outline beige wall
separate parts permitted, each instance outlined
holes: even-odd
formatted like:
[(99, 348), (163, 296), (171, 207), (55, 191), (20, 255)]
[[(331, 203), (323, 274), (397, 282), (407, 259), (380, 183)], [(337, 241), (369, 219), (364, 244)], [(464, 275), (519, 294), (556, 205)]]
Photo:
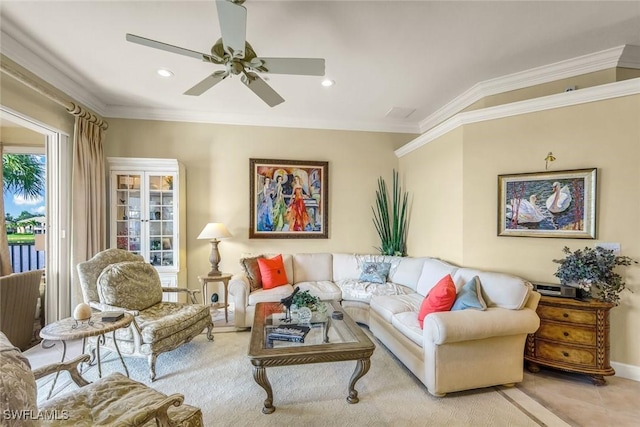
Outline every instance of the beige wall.
[(561, 93), (565, 91), (568, 87), (574, 86), (578, 89), (582, 89), (597, 86), (622, 80), (637, 77), (637, 70), (619, 68), (608, 69), (536, 85), (488, 96), (476, 102), (461, 111), (469, 111), (531, 99)]
[[(427, 252), (412, 251), (411, 255), (432, 255), (451, 246), (451, 236), (462, 236), (462, 255), (457, 258), (452, 250), (451, 261), (467, 266), (513, 273), (534, 281), (558, 282), (553, 275), (557, 268), (552, 259), (562, 257), (562, 247), (566, 245), (573, 249), (594, 245), (594, 240), (512, 237), (497, 237), (497, 175), (509, 173), (545, 171), (545, 155), (551, 150), (558, 160), (550, 165), (552, 170), (598, 167), (598, 241), (621, 243), (622, 254), (640, 260), (640, 111), (640, 96), (636, 95), (468, 125), (424, 146), (400, 159), (401, 173), (407, 177), (442, 167), (439, 144), (447, 137), (462, 138), (462, 181), (448, 183), (446, 188), (462, 186), (462, 197), (452, 197), (448, 191), (435, 191), (443, 185), (442, 179), (422, 180), (419, 184), (412, 179), (412, 188), (416, 194), (429, 194), (429, 206), (449, 206), (450, 212), (462, 212), (462, 231), (448, 234), (435, 230), (431, 235), (420, 235)], [(619, 306), (611, 312), (611, 339), (612, 361), (640, 367), (640, 347), (636, 343), (640, 330), (640, 266), (620, 270), (635, 293), (624, 292)], [(411, 230), (426, 230), (433, 227), (431, 216), (423, 214), (413, 216)], [(443, 215), (443, 225), (450, 225), (451, 219)]]
[(0, 92), (1, 96), (0, 101), (2, 105), (69, 135), (72, 135), (75, 119), (72, 115), (67, 112), (65, 108), (45, 97), (30, 89), (21, 83), (3, 73), (0, 73)]
[[(398, 160), (393, 152), (396, 147), (411, 140), (416, 135), (253, 127), (154, 121), (111, 119), (106, 139), (105, 150), (107, 156), (177, 158), (185, 166), (187, 179), (187, 270), (189, 287), (197, 286), (197, 276), (208, 271), (209, 242), (195, 239), (207, 222), (224, 222), (234, 237), (219, 244), (222, 259), (220, 267), (224, 272), (240, 272), (238, 261), (242, 253), (279, 252), (286, 253), (328, 251), (371, 253), (379, 243), (371, 218), (371, 206), (374, 202), (378, 176), (382, 176), (390, 182), (392, 169), (397, 167)], [(329, 239), (249, 239), (249, 158), (261, 158), (329, 161)]]
[(463, 201), (463, 129), (459, 128), (405, 156), (400, 158), (401, 175), (411, 196), (412, 205), (407, 246), (409, 256), (422, 256), (427, 255), (448, 260), (457, 264), (462, 263), (463, 247), (463, 212), (461, 208)]
[(36, 147), (43, 147), (46, 141), (46, 137), (37, 132), (15, 125), (11, 125), (9, 126), (4, 126), (0, 128), (0, 140), (5, 147), (19, 145), (17, 146)]

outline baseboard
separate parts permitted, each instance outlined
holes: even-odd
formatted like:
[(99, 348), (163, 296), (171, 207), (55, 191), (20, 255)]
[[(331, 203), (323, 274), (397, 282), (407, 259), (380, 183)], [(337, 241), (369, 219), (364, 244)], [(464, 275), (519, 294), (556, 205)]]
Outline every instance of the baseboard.
[(615, 362), (611, 362), (611, 366), (616, 372), (616, 376), (636, 381), (640, 381), (640, 366), (631, 365), (622, 363)]

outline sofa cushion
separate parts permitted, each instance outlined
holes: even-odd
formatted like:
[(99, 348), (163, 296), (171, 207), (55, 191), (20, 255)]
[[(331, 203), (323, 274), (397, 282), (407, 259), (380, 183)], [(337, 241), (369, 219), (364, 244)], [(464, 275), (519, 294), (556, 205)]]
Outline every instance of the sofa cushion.
[(250, 287), (250, 291), (253, 291), (262, 288), (262, 282), (261, 275), (258, 263), (258, 258), (264, 258), (261, 254), (260, 256), (240, 258), (240, 264), (242, 268), (248, 279)]
[(351, 279), (357, 279), (360, 274), (360, 268), (355, 254), (334, 253), (332, 254), (333, 264), (333, 278), (334, 282)]
[(391, 263), (385, 262), (362, 262), (361, 273), (359, 277), (359, 280), (367, 282), (376, 283), (382, 284), (387, 282), (387, 277), (391, 268)]
[(422, 269), (426, 258), (422, 257), (420, 258), (402, 257), (399, 261), (397, 268), (389, 274), (389, 280), (393, 282), (410, 288), (415, 291), (419, 279), (422, 272)]
[(309, 291), (310, 294), (319, 298), (324, 301), (331, 300), (341, 300), (342, 296), (342, 291), (338, 286), (331, 281), (326, 280), (324, 281), (311, 281), (299, 282), (294, 285), (294, 288), (300, 288), (301, 291)]
[(205, 305), (195, 304), (180, 304), (172, 302), (161, 302), (141, 312), (135, 319), (141, 331), (142, 341), (145, 343), (153, 343), (176, 334), (204, 318), (210, 316), (209, 307)]
[(260, 289), (251, 293), (248, 298), (248, 306), (255, 306), (259, 302), (279, 302), (283, 298), (288, 296), (292, 293), (294, 289), (292, 285), (288, 284), (286, 285), (280, 286), (270, 289)]
[(487, 306), (482, 296), (482, 289), (480, 280), (477, 275), (475, 276), (463, 286), (458, 293), (455, 301), (451, 309), (451, 311), (470, 309), (486, 310)]
[(331, 253), (302, 253), (293, 255), (293, 271), (292, 284), (296, 284), (302, 282), (307, 282), (330, 281), (333, 279), (333, 261)]
[(429, 293), (424, 299), (418, 313), (418, 321), (421, 327), (422, 327), (424, 319), (428, 314), (443, 311), (449, 311), (455, 300), (456, 296), (456, 288), (453, 282), (452, 276), (447, 273)]
[(104, 268), (97, 281), (98, 292), (101, 303), (133, 310), (143, 310), (162, 301), (162, 290), (159, 275), (156, 269), (148, 263), (137, 261), (126, 261), (109, 265)]
[(370, 310), (374, 311), (378, 314), (385, 320), (390, 323), (392, 322), (392, 317), (396, 314), (404, 312), (412, 312), (412, 315), (415, 317), (423, 300), (422, 296), (416, 293), (409, 293), (411, 294), (401, 295), (379, 296), (375, 295), (371, 297), (370, 304)]
[(490, 272), (467, 268), (459, 268), (452, 277), (458, 288), (466, 283), (475, 276), (478, 276), (482, 285), (482, 295), (488, 307), (498, 307), (517, 310), (524, 307), (532, 288), (531, 284), (518, 277), (502, 273)]
[(416, 344), (422, 347), (423, 343), (423, 331), (419, 321), (414, 312), (403, 312), (392, 316), (391, 322), (392, 326)]
[(429, 292), (442, 278), (448, 274), (454, 276), (457, 267), (440, 260), (433, 258), (425, 258), (423, 266), (416, 288), (416, 291), (423, 296), (426, 296)]
[(283, 260), (281, 255), (277, 255), (276, 257), (267, 259), (268, 258), (258, 258), (258, 263), (262, 281), (262, 287), (265, 289), (270, 289), (290, 283), (284, 267)]
[(403, 295), (413, 293), (413, 290), (405, 286), (390, 282), (382, 284), (377, 284), (369, 282), (363, 282), (357, 279), (348, 279), (334, 282), (341, 290), (341, 299), (344, 301), (357, 301), (369, 304), (371, 298), (375, 295)]

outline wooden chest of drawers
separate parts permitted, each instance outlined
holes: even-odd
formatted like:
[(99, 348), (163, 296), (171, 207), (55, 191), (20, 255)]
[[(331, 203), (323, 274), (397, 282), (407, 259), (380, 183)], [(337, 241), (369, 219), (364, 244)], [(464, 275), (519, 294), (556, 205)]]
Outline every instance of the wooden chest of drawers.
[(540, 327), (535, 333), (528, 336), (525, 348), (525, 357), (528, 369), (532, 372), (538, 372), (541, 365), (573, 372), (589, 375), (595, 384), (602, 385), (606, 383), (604, 376), (614, 375), (615, 371), (610, 367), (609, 342), (609, 310), (615, 305), (608, 303), (592, 300), (586, 302), (565, 298), (542, 296), (537, 311), (541, 322)]

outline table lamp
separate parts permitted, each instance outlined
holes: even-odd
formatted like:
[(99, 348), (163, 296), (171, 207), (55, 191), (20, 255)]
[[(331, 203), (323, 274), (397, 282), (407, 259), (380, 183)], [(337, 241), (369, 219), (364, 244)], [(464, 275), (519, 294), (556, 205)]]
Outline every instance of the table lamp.
[(208, 223), (204, 228), (197, 238), (198, 239), (210, 239), (211, 247), (211, 252), (209, 260), (212, 268), (208, 275), (209, 276), (218, 276), (222, 274), (218, 267), (221, 258), (218, 248), (219, 239), (232, 237), (232, 236), (223, 223)]

